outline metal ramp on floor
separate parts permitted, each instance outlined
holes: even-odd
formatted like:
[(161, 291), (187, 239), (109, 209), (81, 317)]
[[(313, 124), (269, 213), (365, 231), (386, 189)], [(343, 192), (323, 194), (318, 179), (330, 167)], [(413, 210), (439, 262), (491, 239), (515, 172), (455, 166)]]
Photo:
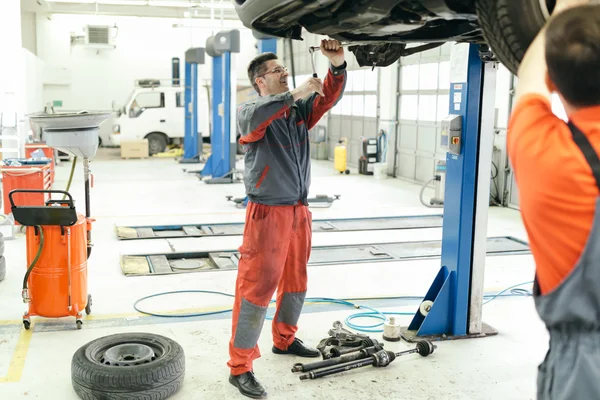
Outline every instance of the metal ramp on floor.
[[(336, 246), (316, 246), (312, 248), (308, 266), (382, 262), (437, 258), (441, 256), (441, 241), (415, 241), (413, 242), (380, 243)], [(182, 252), (178, 253), (125, 255), (121, 256), (121, 269), (126, 276), (161, 275), (167, 274), (214, 271), (227, 271), (237, 269), (240, 256), (238, 250), (225, 250), (206, 252)], [(492, 237), (487, 239), (487, 256), (529, 254), (530, 250), (527, 243), (513, 237)]]
[[(185, 238), (194, 237), (234, 236), (243, 234), (245, 223), (216, 223), (210, 224), (163, 225), (145, 226), (120, 226), (116, 228), (118, 240), (151, 239)], [(340, 232), (359, 231), (433, 228), (442, 227), (443, 215), (416, 215), (412, 216), (378, 217), (368, 218), (334, 219), (313, 220), (313, 232)]]

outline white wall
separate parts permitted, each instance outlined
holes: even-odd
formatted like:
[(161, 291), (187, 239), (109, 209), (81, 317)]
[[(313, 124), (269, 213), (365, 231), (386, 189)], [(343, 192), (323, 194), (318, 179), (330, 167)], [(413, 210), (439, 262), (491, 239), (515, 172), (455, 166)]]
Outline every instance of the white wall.
[(44, 107), (43, 96), (43, 84), (42, 80), (44, 64), (40, 59), (27, 49), (23, 48), (22, 51), (23, 62), (25, 77), (24, 93), (25, 99), (25, 113), (27, 114), (42, 111)]
[[(23, 69), (21, 34), (21, 17), (20, 1), (0, 1), (0, 53), (2, 57), (0, 64), (0, 118), (2, 135), (11, 136), (20, 139), (22, 144), (25, 133), (24, 122), (25, 99), (24, 91), (25, 83), (25, 75)], [(2, 158), (9, 158), (20, 156), (16, 141), (12, 139), (3, 139), (0, 143)]]
[[(133, 89), (134, 80), (147, 78), (160, 79), (171, 79), (171, 57), (179, 57), (181, 62), (181, 71), (180, 75), (183, 81), (185, 70), (185, 51), (191, 47), (205, 47), (206, 38), (222, 29), (239, 28), (242, 38), (241, 48), (242, 52), (237, 58), (238, 79), (245, 79), (245, 70), (247, 63), (256, 53), (254, 46), (256, 41), (248, 30), (235, 21), (227, 21), (223, 28), (218, 21), (194, 21), (195, 28), (174, 28), (173, 24), (182, 24), (189, 25), (189, 21), (174, 19), (74, 15), (53, 15), (50, 21), (45, 16), (37, 15), (37, 48), (39, 58), (44, 61), (45, 69), (44, 102), (55, 100), (63, 100), (63, 110), (86, 109), (90, 110), (111, 109), (112, 100), (121, 105)], [(115, 50), (98, 50), (70, 44), (70, 32), (83, 35), (83, 28), (85, 24), (118, 25)], [(211, 78), (211, 58), (207, 56), (205, 65), (199, 66), (199, 81)]]
[(30, 52), (35, 55), (37, 54), (37, 48), (36, 25), (36, 15), (31, 12), (22, 12), (21, 17), (21, 24), (22, 46)]

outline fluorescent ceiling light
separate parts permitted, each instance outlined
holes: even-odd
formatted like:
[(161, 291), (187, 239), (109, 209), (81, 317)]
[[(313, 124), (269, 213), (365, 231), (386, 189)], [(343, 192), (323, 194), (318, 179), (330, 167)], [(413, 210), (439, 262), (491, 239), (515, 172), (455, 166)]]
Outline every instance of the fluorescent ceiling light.
[(89, 4), (112, 5), (150, 6), (161, 7), (188, 8), (201, 7), (201, 8), (226, 9), (234, 9), (234, 5), (230, 1), (222, 2), (215, 1), (214, 4), (206, 2), (201, 3), (182, 0), (176, 0), (172, 1), (166, 0), (46, 0), (47, 2), (52, 3)]
[(194, 4), (194, 8), (195, 7), (218, 9), (233, 9), (235, 8), (233, 4), (228, 2), (229, 3), (217, 4), (217, 3), (213, 5), (214, 4), (206, 3)]
[(148, 2), (150, 6), (165, 7), (187, 8), (191, 7), (195, 4), (190, 2), (184, 1), (175, 1), (161, 0), (163, 1), (155, 0), (149, 0)]
[(46, 0), (47, 2), (52, 3), (52, 2), (57, 3), (85, 3), (89, 4), (94, 3), (96, 2), (93, 0), (81, 0), (77, 1), (73, 0)]
[(47, 2), (52, 3), (60, 3), (83, 4), (96, 4), (96, 3), (104, 5), (129, 5), (144, 6), (148, 5), (148, 0), (46, 0)]

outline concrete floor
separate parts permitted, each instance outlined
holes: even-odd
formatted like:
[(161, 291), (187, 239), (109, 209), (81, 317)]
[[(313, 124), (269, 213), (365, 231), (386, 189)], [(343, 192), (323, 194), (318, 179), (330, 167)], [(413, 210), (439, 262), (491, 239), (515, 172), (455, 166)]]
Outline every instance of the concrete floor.
[[(88, 265), (89, 291), (93, 296), (93, 314), (85, 318), (83, 330), (76, 330), (73, 319), (49, 320), (34, 317), (31, 331), (22, 329), (21, 317), (26, 308), (21, 299), (21, 284), (26, 265), (24, 236), (18, 233), (14, 240), (6, 240), (7, 277), (0, 285), (0, 399), (78, 399), (71, 386), (70, 365), (72, 355), (82, 345), (96, 338), (119, 332), (151, 332), (171, 337), (184, 347), (186, 356), (186, 374), (184, 386), (172, 399), (228, 399), (243, 398), (227, 381), (227, 346), (230, 334), (230, 313), (207, 317), (168, 319), (144, 316), (133, 309), (134, 300), (154, 293), (175, 290), (218, 290), (233, 294), (236, 273), (232, 271), (144, 277), (124, 277), (119, 266), (119, 256), (125, 253), (171, 251), (171, 244), (178, 251), (188, 248), (216, 249), (233, 248), (241, 245), (241, 237), (118, 242), (114, 226), (128, 224), (161, 224), (222, 222), (244, 222), (244, 212), (225, 200), (225, 195), (244, 196), (243, 184), (207, 185), (181, 169), (198, 169), (196, 165), (181, 165), (170, 159), (120, 160), (118, 149), (101, 149), (91, 165), (94, 178), (91, 207), (96, 222), (93, 226), (94, 249)], [(546, 332), (535, 312), (531, 297), (497, 298), (484, 306), (483, 320), (499, 331), (497, 336), (480, 339), (438, 342), (436, 353), (428, 358), (410, 355), (397, 360), (385, 369), (368, 368), (318, 380), (301, 381), (289, 370), (294, 363), (303, 361), (290, 356), (277, 356), (271, 353), (270, 324), (266, 322), (260, 342), (263, 355), (255, 364), (255, 371), (273, 399), (329, 399), (333, 397), (351, 399), (534, 399), (536, 370), (547, 349)], [(313, 209), (313, 219), (425, 214), (440, 214), (441, 210), (424, 208), (418, 200), (419, 186), (395, 179), (378, 180), (356, 174), (340, 176), (329, 162), (314, 162), (311, 194), (341, 194), (341, 199), (328, 209)], [(308, 297), (367, 298), (391, 296), (423, 296), (439, 268), (439, 259), (413, 261), (310, 267)], [(488, 257), (486, 261), (485, 293), (495, 293), (509, 286), (532, 280), (533, 261), (530, 255)], [(441, 239), (441, 228), (401, 231), (338, 233), (316, 233), (312, 245), (376, 242)], [(343, 320), (358, 310), (334, 306), (308, 304), (300, 321), (299, 337), (313, 345), (326, 336), (333, 321)], [(142, 304), (146, 310), (163, 312), (184, 309), (204, 310), (232, 306), (231, 298), (188, 294), (150, 300)], [(491, 208), (487, 235), (510, 235), (526, 240), (519, 213), (511, 209)], [(375, 305), (383, 311), (416, 311), (419, 302), (398, 299), (378, 302), (356, 301), (362, 304)], [(80, 162), (71, 189), (80, 211), (84, 213), (82, 170)], [(55, 189), (65, 188), (70, 164), (57, 165)], [(387, 350), (411, 349), (410, 343), (386, 343)], [(405, 326), (411, 317), (400, 317)]]

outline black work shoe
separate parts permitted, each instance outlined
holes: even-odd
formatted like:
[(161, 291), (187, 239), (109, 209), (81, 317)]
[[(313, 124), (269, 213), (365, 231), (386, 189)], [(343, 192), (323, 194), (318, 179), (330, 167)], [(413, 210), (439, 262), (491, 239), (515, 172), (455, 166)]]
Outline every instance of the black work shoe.
[(229, 381), (233, 386), (237, 387), (241, 394), (250, 398), (259, 399), (266, 398), (267, 393), (263, 387), (258, 381), (255, 377), (253, 372), (247, 372), (240, 375), (229, 375)]
[(272, 349), (273, 353), (278, 354), (291, 354), (296, 355), (302, 357), (318, 357), (321, 355), (319, 351), (315, 349), (309, 347), (303, 344), (302, 340), (295, 338), (294, 342), (289, 346), (287, 350), (282, 350), (274, 346)]

